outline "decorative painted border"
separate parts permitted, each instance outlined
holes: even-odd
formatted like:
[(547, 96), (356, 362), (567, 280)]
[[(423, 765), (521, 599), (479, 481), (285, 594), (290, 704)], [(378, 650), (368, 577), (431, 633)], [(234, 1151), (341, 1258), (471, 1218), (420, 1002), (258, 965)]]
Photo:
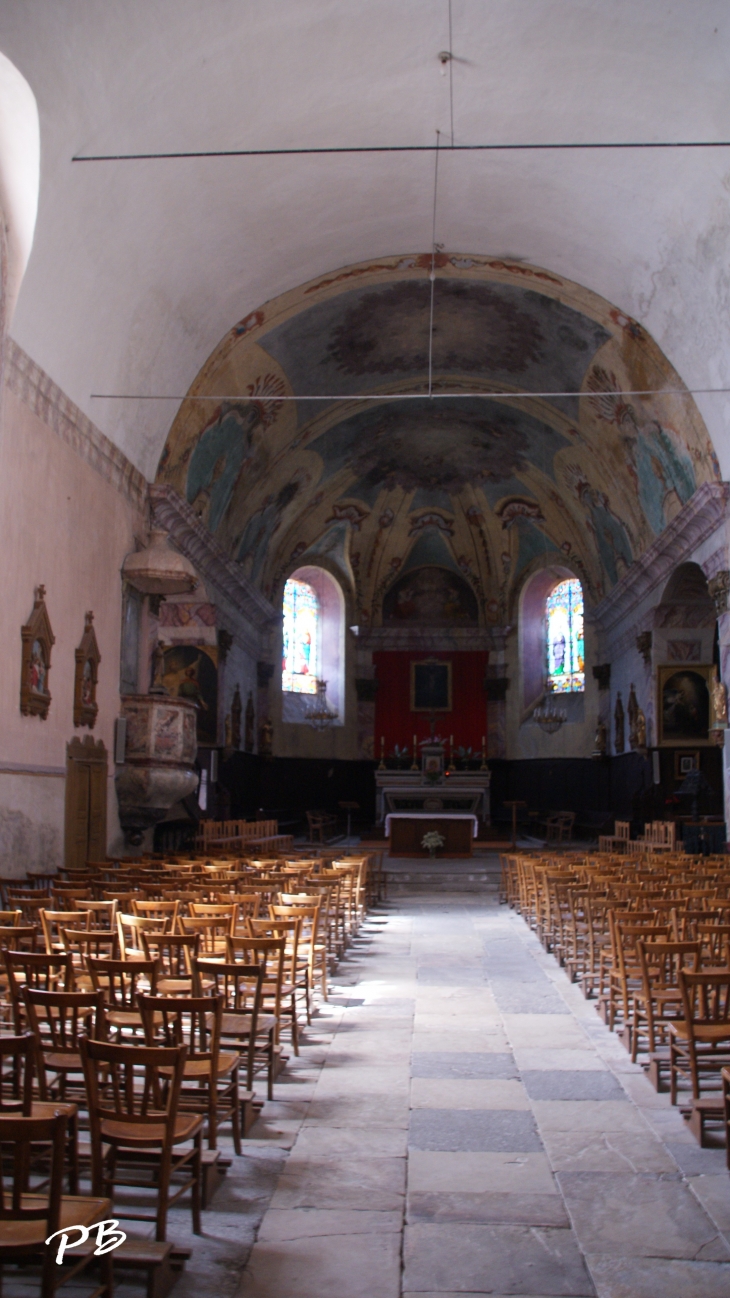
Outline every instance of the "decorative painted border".
[(728, 482), (709, 482), (701, 485), (683, 508), (667, 526), (662, 533), (632, 565), (611, 591), (593, 610), (593, 617), (602, 629), (608, 634), (666, 579), (679, 564), (688, 560), (695, 551), (726, 521), (730, 487)]
[(138, 510), (144, 513), (147, 494), (147, 480), (118, 447), (98, 429), (45, 372), (11, 337), (6, 339), (5, 382), (9, 390), (26, 404), (43, 423), (69, 446)]
[(244, 574), (237, 563), (229, 557), (188, 503), (168, 484), (150, 484), (149, 499), (154, 521), (168, 532), (174, 544), (193, 564), (202, 577), (220, 592), (237, 611), (245, 615), (257, 630), (266, 630), (279, 622), (279, 616), (273, 606)]

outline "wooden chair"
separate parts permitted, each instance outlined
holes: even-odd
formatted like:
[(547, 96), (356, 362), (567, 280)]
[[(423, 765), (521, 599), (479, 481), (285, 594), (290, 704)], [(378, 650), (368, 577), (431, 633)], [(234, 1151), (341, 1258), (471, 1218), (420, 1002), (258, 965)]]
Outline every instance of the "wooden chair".
[(682, 1000), (682, 1019), (669, 1024), (670, 1040), (670, 1092), (672, 1105), (677, 1103), (679, 1077), (690, 1082), (693, 1100), (700, 1100), (703, 1083), (711, 1082), (709, 1089), (719, 1089), (722, 1067), (730, 1067), (730, 967), (720, 970), (706, 969), (694, 974), (680, 969), (678, 977)]
[[(168, 1210), (190, 1190), (193, 1234), (201, 1234), (202, 1131), (205, 1119), (199, 1114), (178, 1112), (187, 1051), (185, 1043), (171, 1047), (114, 1044), (82, 1038), (80, 1046), (87, 1092), (91, 1139), (92, 1183), (95, 1194), (104, 1191), (112, 1197), (117, 1186), (146, 1186), (156, 1191), (156, 1209), (153, 1216), (126, 1205), (116, 1208), (125, 1219), (155, 1222), (156, 1241), (165, 1241)], [(172, 1177), (182, 1174), (186, 1179), (170, 1193)], [(150, 1180), (139, 1180), (145, 1166), (152, 1168)], [(131, 1168), (125, 1178), (123, 1168)]]
[(90, 956), (88, 960), (88, 968), (94, 992), (102, 995), (105, 1006), (105, 1017), (108, 1028), (116, 1033), (117, 1041), (122, 1043), (127, 1033), (134, 1037), (137, 1031), (143, 1031), (142, 1021), (138, 1006), (138, 997), (142, 992), (156, 994), (158, 966), (156, 959), (124, 960)]
[(239, 917), (237, 901), (221, 903), (205, 903), (197, 901), (189, 904), (189, 918), (214, 918), (228, 923), (228, 931), (225, 935), (231, 935), (235, 933)]
[(36, 951), (40, 928), (36, 925), (20, 925), (10, 927), (0, 926), (0, 949), (4, 949)]
[(337, 826), (337, 817), (331, 814), (320, 811), (306, 811), (306, 815), (309, 832), (309, 840), (311, 844), (317, 841), (324, 844), (326, 831)]
[(272, 919), (300, 918), (301, 924), (299, 939), (299, 950), (308, 960), (310, 987), (314, 989), (317, 973), (319, 977), (322, 998), (327, 1001), (328, 958), (326, 920), (321, 919), (321, 899), (319, 895), (305, 899), (287, 894), (282, 894), (282, 905), (269, 905), (269, 912)]
[(117, 927), (119, 938), (120, 957), (125, 960), (147, 959), (144, 949), (141, 936), (143, 932), (150, 935), (167, 933), (170, 928), (169, 917), (166, 916), (156, 920), (119, 912), (117, 916)]
[(176, 932), (178, 915), (180, 904), (178, 900), (154, 900), (133, 898), (131, 902), (132, 913), (138, 917), (158, 921), (162, 919), (167, 919), (170, 932)]
[(221, 1024), (221, 1044), (234, 1045), (242, 1054), (245, 1064), (245, 1091), (239, 1097), (242, 1106), (253, 1100), (253, 1090), (257, 1043), (261, 1029), (266, 1030), (261, 1011), (265, 969), (265, 964), (244, 964), (240, 962), (224, 962), (196, 959), (194, 965), (198, 988), (206, 983), (210, 984), (212, 996), (223, 996), (223, 1010)]
[(154, 994), (164, 996), (190, 996), (195, 994), (193, 984), (193, 962), (199, 953), (199, 934), (176, 934), (150, 935), (143, 932), (142, 937), (143, 946), (148, 960), (156, 960), (158, 968), (156, 987)]
[(0, 1036), (0, 1116), (13, 1113), (36, 1118), (51, 1118), (58, 1112), (64, 1113), (68, 1121), (66, 1147), (66, 1159), (69, 1181), (69, 1194), (76, 1194), (78, 1190), (78, 1106), (74, 1103), (45, 1102), (33, 1098), (33, 1082), (36, 1046), (33, 1032), (28, 1032), (18, 1036)]
[(199, 939), (199, 954), (201, 958), (211, 959), (217, 957), (224, 958), (226, 951), (226, 941), (232, 930), (232, 922), (229, 915), (221, 916), (206, 915), (193, 917), (181, 916), (179, 920), (180, 931), (184, 934), (197, 935)]
[[(42, 1100), (57, 1098), (64, 1100), (70, 1090), (73, 1098), (86, 1099), (81, 1082), (82, 1067), (79, 1051), (79, 1040), (82, 1034), (102, 1039), (105, 1034), (104, 999), (100, 992), (64, 992), (46, 991), (25, 987), (23, 994), (29, 1027), (35, 1038), (39, 1093)], [(52, 1081), (48, 1077), (48, 1071), (56, 1075)]]
[(89, 929), (77, 930), (62, 928), (60, 931), (63, 950), (71, 955), (74, 969), (74, 982), (77, 990), (86, 990), (92, 985), (88, 969), (88, 962), (91, 957), (113, 959), (117, 956), (118, 941), (116, 932), (105, 929)]
[(267, 1099), (273, 1100), (273, 1088), (280, 1051), (279, 1037), (286, 954), (286, 940), (282, 937), (275, 938), (247, 937), (236, 935), (227, 940), (227, 962), (240, 963), (244, 966), (261, 965), (263, 969), (262, 1002), (263, 1013), (259, 1015), (255, 1057), (255, 1068), (265, 1068), (267, 1075)]
[(637, 1062), (640, 1036), (645, 1026), (649, 1058), (656, 1057), (659, 1045), (668, 1046), (668, 1023), (682, 1016), (682, 996), (679, 984), (679, 969), (686, 967), (697, 973), (701, 962), (701, 944), (697, 942), (676, 942), (664, 940), (649, 941), (640, 937), (636, 945), (642, 987), (634, 989), (631, 1043), (632, 1062)]
[(56, 911), (42, 908), (40, 915), (46, 949), (49, 954), (64, 949), (61, 930), (64, 926), (73, 929), (89, 929), (91, 925), (91, 912), (75, 910), (71, 911)]
[(299, 1055), (299, 1038), (297, 1008), (297, 994), (300, 993), (304, 998), (307, 1023), (311, 1023), (310, 1010), (310, 980), (309, 961), (306, 955), (300, 959), (299, 950), (299, 938), (301, 927), (301, 919), (288, 917), (284, 919), (254, 920), (249, 921), (249, 931), (252, 936), (260, 938), (283, 938), (285, 942), (285, 965), (284, 976), (280, 992), (280, 1010), (282, 1017), (289, 1016), (292, 1045), (295, 1055)]
[(116, 916), (118, 908), (117, 899), (110, 900), (89, 900), (84, 903), (83, 909), (91, 912), (91, 929), (111, 930), (116, 933)]
[(51, 955), (40, 952), (3, 950), (2, 954), (8, 979), (8, 986), (13, 1008), (15, 1031), (17, 1035), (26, 1030), (27, 1022), (23, 994), (24, 987), (46, 990), (60, 990), (71, 991), (74, 987), (74, 977), (71, 953), (56, 953)]
[(230, 1119), (235, 1153), (241, 1154), (241, 1131), (238, 1077), (240, 1053), (220, 1050), (223, 1006), (223, 996), (181, 997), (140, 996), (138, 1000), (148, 1046), (163, 1044), (168, 1047), (188, 1044), (188, 1055), (185, 1062), (180, 1101), (181, 1110), (207, 1113), (208, 1149), (217, 1149), (217, 1128)]
[[(63, 1196), (63, 1178), (68, 1118), (66, 1112), (57, 1112), (51, 1117), (0, 1116), (0, 1165), (0, 1265), (10, 1262), (26, 1263), (38, 1259), (42, 1266), (41, 1298), (52, 1298), (60, 1286), (77, 1276), (93, 1258), (93, 1250), (87, 1250), (64, 1268), (56, 1263), (56, 1249), (46, 1245), (46, 1241), (63, 1230), (69, 1231), (79, 1225), (89, 1227), (108, 1218), (111, 1210), (110, 1199), (99, 1196)], [(28, 1170), (32, 1165), (33, 1148), (39, 1145), (50, 1146), (50, 1175), (38, 1185), (28, 1183)], [(113, 1256), (111, 1252), (99, 1257), (102, 1282), (94, 1291), (93, 1298), (113, 1298)], [(5, 1167), (12, 1168), (11, 1184), (7, 1187), (4, 1174)]]

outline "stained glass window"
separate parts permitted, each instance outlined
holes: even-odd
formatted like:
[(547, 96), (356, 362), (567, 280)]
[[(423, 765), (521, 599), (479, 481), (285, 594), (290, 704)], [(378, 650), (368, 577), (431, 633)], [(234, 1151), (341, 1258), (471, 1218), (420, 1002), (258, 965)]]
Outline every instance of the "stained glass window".
[(308, 583), (295, 579), (289, 579), (285, 586), (283, 602), (283, 634), (282, 689), (286, 692), (317, 694), (317, 680), (320, 674), (320, 605), (316, 592)]
[(585, 684), (584, 661), (584, 609), (581, 583), (575, 578), (562, 582), (553, 589), (546, 602), (547, 671), (551, 690), (558, 692), (579, 692), (584, 690)]

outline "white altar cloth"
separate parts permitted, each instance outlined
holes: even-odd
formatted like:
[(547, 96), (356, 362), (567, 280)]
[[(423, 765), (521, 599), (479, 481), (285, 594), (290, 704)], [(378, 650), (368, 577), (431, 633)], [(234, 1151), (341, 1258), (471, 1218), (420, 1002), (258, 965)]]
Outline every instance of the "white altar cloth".
[(423, 812), (414, 811), (408, 812), (389, 813), (386, 817), (384, 830), (386, 839), (390, 837), (390, 821), (397, 819), (413, 819), (470, 820), (472, 824), (472, 837), (476, 840), (478, 831), (478, 819), (475, 815), (468, 813), (458, 813), (445, 811)]

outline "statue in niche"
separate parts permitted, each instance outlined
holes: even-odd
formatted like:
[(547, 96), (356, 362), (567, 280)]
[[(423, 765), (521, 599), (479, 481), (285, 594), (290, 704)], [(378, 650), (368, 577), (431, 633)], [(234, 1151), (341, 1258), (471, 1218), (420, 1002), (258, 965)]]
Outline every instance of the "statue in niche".
[(242, 703), (239, 685), (237, 683), (231, 706), (231, 745), (234, 750), (239, 750), (241, 745), (241, 729)]
[(163, 678), (165, 670), (165, 652), (163, 642), (158, 640), (152, 654), (152, 664), (150, 694), (167, 694), (168, 690), (163, 683)]
[(726, 685), (721, 681), (716, 666), (713, 670), (710, 687), (712, 714), (711, 729), (722, 730), (728, 728), (728, 698)]
[(617, 754), (623, 753), (625, 746), (624, 719), (624, 710), (620, 690), (617, 694), (616, 704), (614, 711), (614, 746)]
[(640, 711), (635, 691), (635, 687), (633, 682), (630, 687), (630, 693), (627, 707), (629, 736), (629, 745), (630, 749), (634, 750), (638, 747), (637, 736), (637, 724), (639, 712)]
[(253, 752), (254, 748), (255, 724), (255, 717), (252, 691), (249, 691), (245, 714), (245, 727), (244, 750), (247, 752)]
[(592, 756), (595, 758), (606, 757), (607, 745), (608, 740), (606, 723), (600, 718), (597, 724), (594, 741), (594, 750)]
[(637, 714), (635, 726), (635, 739), (636, 741), (634, 746), (639, 752), (646, 752), (646, 720), (644, 712), (639, 708)]
[(267, 757), (272, 755), (273, 743), (273, 727), (271, 721), (267, 718), (262, 722), (259, 732), (259, 753)]

